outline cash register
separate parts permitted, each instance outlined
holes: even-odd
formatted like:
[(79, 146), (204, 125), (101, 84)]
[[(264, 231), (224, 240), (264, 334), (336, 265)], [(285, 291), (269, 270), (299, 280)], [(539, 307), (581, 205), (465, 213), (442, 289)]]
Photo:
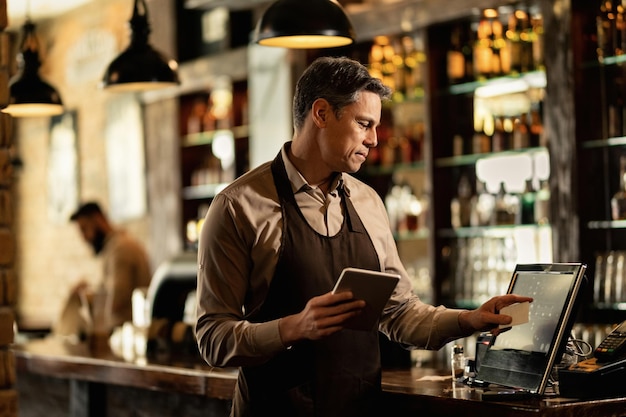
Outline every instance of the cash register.
[(601, 343), (595, 348), (593, 357), (571, 365), (558, 371), (560, 396), (579, 398), (608, 398), (626, 395), (626, 385), (623, 381), (626, 377), (626, 320), (613, 329)]

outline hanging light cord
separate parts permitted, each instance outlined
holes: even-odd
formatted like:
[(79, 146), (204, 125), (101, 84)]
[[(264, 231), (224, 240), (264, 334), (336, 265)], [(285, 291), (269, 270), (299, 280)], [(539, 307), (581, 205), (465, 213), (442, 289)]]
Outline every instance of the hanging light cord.
[(135, 0), (133, 10), (133, 14), (130, 20), (130, 24), (132, 31), (131, 38), (131, 43), (147, 44), (149, 35), (151, 31), (150, 28), (148, 16), (148, 9), (145, 0)]

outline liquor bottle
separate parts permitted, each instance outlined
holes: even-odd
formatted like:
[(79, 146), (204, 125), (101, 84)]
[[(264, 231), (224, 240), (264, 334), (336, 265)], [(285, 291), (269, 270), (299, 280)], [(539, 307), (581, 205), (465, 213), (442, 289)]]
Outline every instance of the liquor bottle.
[(598, 45), (597, 54), (599, 61), (603, 61), (607, 57), (614, 55), (615, 51), (614, 43), (615, 25), (615, 17), (613, 13), (613, 0), (602, 0), (601, 3), (600, 8), (596, 17), (596, 26)]
[(392, 38), (390, 47), (393, 51), (391, 58), (391, 62), (393, 69), (393, 75), (395, 88), (393, 94), (394, 101), (399, 102), (403, 102), (406, 97), (407, 89), (405, 73), (405, 56), (403, 44), (400, 38), (396, 37)]
[(518, 21), (515, 11), (509, 15), (506, 36), (507, 47), (509, 51), (510, 59), (510, 68), (511, 72), (518, 73), (522, 71), (521, 51), (522, 47)]
[(201, 132), (203, 128), (202, 123), (203, 118), (207, 110), (205, 100), (201, 99), (195, 99), (192, 106), (189, 116), (187, 120), (187, 134), (196, 134)]
[(544, 129), (541, 114), (541, 110), (538, 102), (531, 105), (530, 117), (529, 134), (529, 146), (536, 147), (545, 145)]
[(451, 202), (451, 223), (453, 228), (467, 227), (470, 226), (472, 191), (470, 181), (466, 175), (462, 175), (459, 181), (457, 196), (454, 197)]
[(492, 76), (496, 77), (510, 72), (510, 58), (508, 51), (505, 47), (505, 42), (503, 32), (503, 26), (498, 17), (498, 12), (494, 9), (490, 12), (491, 34), (490, 45), (492, 50), (491, 59), (492, 57), (491, 72)]
[(513, 133), (513, 149), (523, 149), (528, 147), (530, 139), (529, 130), (527, 122), (527, 118), (525, 113), (524, 113), (514, 120)]
[(624, 115), (626, 108), (626, 104), (623, 96), (623, 92), (626, 87), (626, 79), (620, 68), (613, 68), (613, 88), (610, 89), (608, 95), (608, 108), (607, 113), (608, 137), (619, 137), (623, 136), (625, 132), (626, 121)]
[(470, 225), (476, 227), (491, 225), (494, 213), (495, 205), (495, 196), (487, 191), (485, 182), (477, 179), (476, 186), (476, 194), (472, 197), (471, 210), (471, 214)]
[[(450, 43), (447, 54), (447, 72), (449, 83), (454, 84), (469, 82), (475, 80), (474, 55), (474, 49), (476, 46), (476, 35), (473, 29), (473, 24), (469, 21), (460, 21), (452, 28), (450, 36)], [(483, 29), (478, 29), (482, 33)], [(480, 24), (476, 23), (477, 27)]]
[(619, 181), (620, 187), (618, 191), (614, 194), (611, 201), (612, 220), (626, 220), (626, 155), (622, 155), (620, 158), (620, 162)]
[(492, 152), (499, 152), (503, 151), (507, 149), (506, 140), (506, 133), (504, 130), (503, 117), (496, 117), (494, 123), (494, 132), (492, 138)]
[(550, 216), (550, 200), (551, 194), (548, 181), (549, 180), (545, 179), (541, 181), (539, 190), (537, 192), (535, 202), (535, 222), (538, 224), (548, 224)]
[(490, 137), (486, 134), (484, 126), (485, 126), (485, 121), (483, 120), (481, 125), (475, 126), (475, 130), (472, 139), (472, 153), (474, 154), (487, 153), (491, 152)]
[(370, 50), (369, 55), (369, 71), (372, 77), (379, 78), (377, 79), (382, 79), (382, 67), (383, 53), (382, 46), (375, 40)]
[(616, 9), (615, 26), (615, 55), (621, 55), (626, 53), (626, 4), (618, 2)]
[(526, 8), (520, 6), (515, 12), (519, 26), (521, 45), (521, 71), (526, 72), (534, 70), (533, 53), (533, 33), (529, 15)]
[(415, 98), (423, 96), (424, 92), (422, 70), (422, 66), (426, 59), (425, 53), (423, 52), (414, 38), (410, 36), (401, 37), (405, 56), (404, 59), (404, 69), (405, 79), (404, 83), (406, 90), (406, 99), (411, 100)]
[(531, 23), (533, 52), (532, 55), (535, 69), (540, 70), (545, 70), (544, 57), (544, 33), (543, 18), (538, 6), (533, 4), (529, 9)]
[(461, 32), (461, 38), (462, 52), (464, 56), (465, 66), (465, 81), (469, 82), (474, 81), (475, 77), (474, 71), (473, 56), (473, 47), (475, 34), (474, 33), (470, 22), (465, 22), (463, 25), (463, 29)]
[(512, 149), (513, 145), (513, 139), (514, 121), (514, 117), (503, 117), (504, 139), (504, 146), (503, 150), (507, 150)]
[(466, 79), (466, 64), (465, 55), (463, 51), (462, 37), (463, 25), (458, 24), (452, 29), (449, 49), (447, 53), (447, 72), (449, 83), (454, 84), (464, 82)]
[(453, 153), (452, 151), (453, 156), (462, 156), (464, 153), (464, 141), (463, 137), (459, 134), (455, 134), (453, 138)]
[(518, 223), (517, 221), (519, 210), (519, 198), (515, 195), (508, 193), (505, 188), (505, 183), (501, 181), (499, 190), (495, 202), (494, 221), (496, 225), (510, 225)]
[(527, 179), (525, 189), (521, 197), (521, 224), (535, 224), (535, 209), (536, 193), (532, 183), (532, 179)]
[(380, 44), (382, 48), (382, 80), (384, 84), (388, 86), (394, 91), (396, 90), (395, 77), (396, 67), (393, 61), (395, 55), (395, 51), (393, 46), (391, 45), (389, 37), (385, 36), (380, 36), (376, 38)]
[(491, 36), (492, 34), (490, 21), (485, 16), (479, 21), (476, 33), (476, 39), (474, 43), (473, 52), (474, 75), (476, 79), (485, 79), (490, 77), (492, 72), (492, 56), (493, 52), (491, 48)]
[(488, 153), (493, 151), (493, 138), (495, 131), (495, 120), (494, 116), (490, 113), (486, 113), (484, 116), (483, 127), (483, 134), (484, 140), (482, 152)]

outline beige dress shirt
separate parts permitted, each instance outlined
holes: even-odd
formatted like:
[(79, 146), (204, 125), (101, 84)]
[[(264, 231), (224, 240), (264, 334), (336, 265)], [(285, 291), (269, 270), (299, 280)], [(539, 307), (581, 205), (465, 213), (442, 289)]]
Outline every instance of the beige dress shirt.
[[(264, 301), (277, 264), (282, 234), (282, 214), (270, 166), (272, 162), (267, 162), (237, 179), (216, 196), (210, 206), (200, 235), (198, 256), (197, 311), (196, 333), (201, 354), (210, 365), (220, 367), (261, 364), (286, 348), (279, 337), (278, 320), (261, 323), (251, 323), (245, 319), (257, 310)], [(423, 303), (411, 290), (410, 280), (400, 260), (382, 200), (372, 188), (348, 174), (339, 174), (327, 195), (309, 185), (289, 160), (286, 149), (291, 143), (286, 143), (281, 152), (297, 203), (308, 222), (318, 233), (331, 236), (339, 231), (343, 218), (337, 187), (342, 183), (371, 239), (378, 255), (381, 270), (400, 274), (401, 278), (381, 317), (379, 331), (408, 348), (438, 349), (452, 339), (464, 336), (458, 324), (459, 310), (436, 307)]]

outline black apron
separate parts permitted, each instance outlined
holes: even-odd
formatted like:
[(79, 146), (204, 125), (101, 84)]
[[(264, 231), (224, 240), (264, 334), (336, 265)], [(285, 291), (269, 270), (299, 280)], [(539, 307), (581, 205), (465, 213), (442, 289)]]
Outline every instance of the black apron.
[[(321, 341), (306, 341), (298, 343), (262, 365), (240, 369), (231, 415), (238, 417), (249, 416), (296, 417), (300, 416), (339, 417), (378, 415), (381, 376), (378, 331), (374, 330), (369, 332), (345, 329)], [(257, 314), (249, 319), (253, 322), (264, 322), (300, 312), (312, 297), (324, 294), (331, 290), (344, 267), (356, 267), (373, 270), (380, 270), (377, 254), (372, 242), (346, 193), (340, 190), (345, 216), (340, 232), (332, 237), (323, 236), (312, 229), (297, 206), (280, 152), (271, 167), (282, 209), (283, 233), (277, 266), (264, 303)]]

